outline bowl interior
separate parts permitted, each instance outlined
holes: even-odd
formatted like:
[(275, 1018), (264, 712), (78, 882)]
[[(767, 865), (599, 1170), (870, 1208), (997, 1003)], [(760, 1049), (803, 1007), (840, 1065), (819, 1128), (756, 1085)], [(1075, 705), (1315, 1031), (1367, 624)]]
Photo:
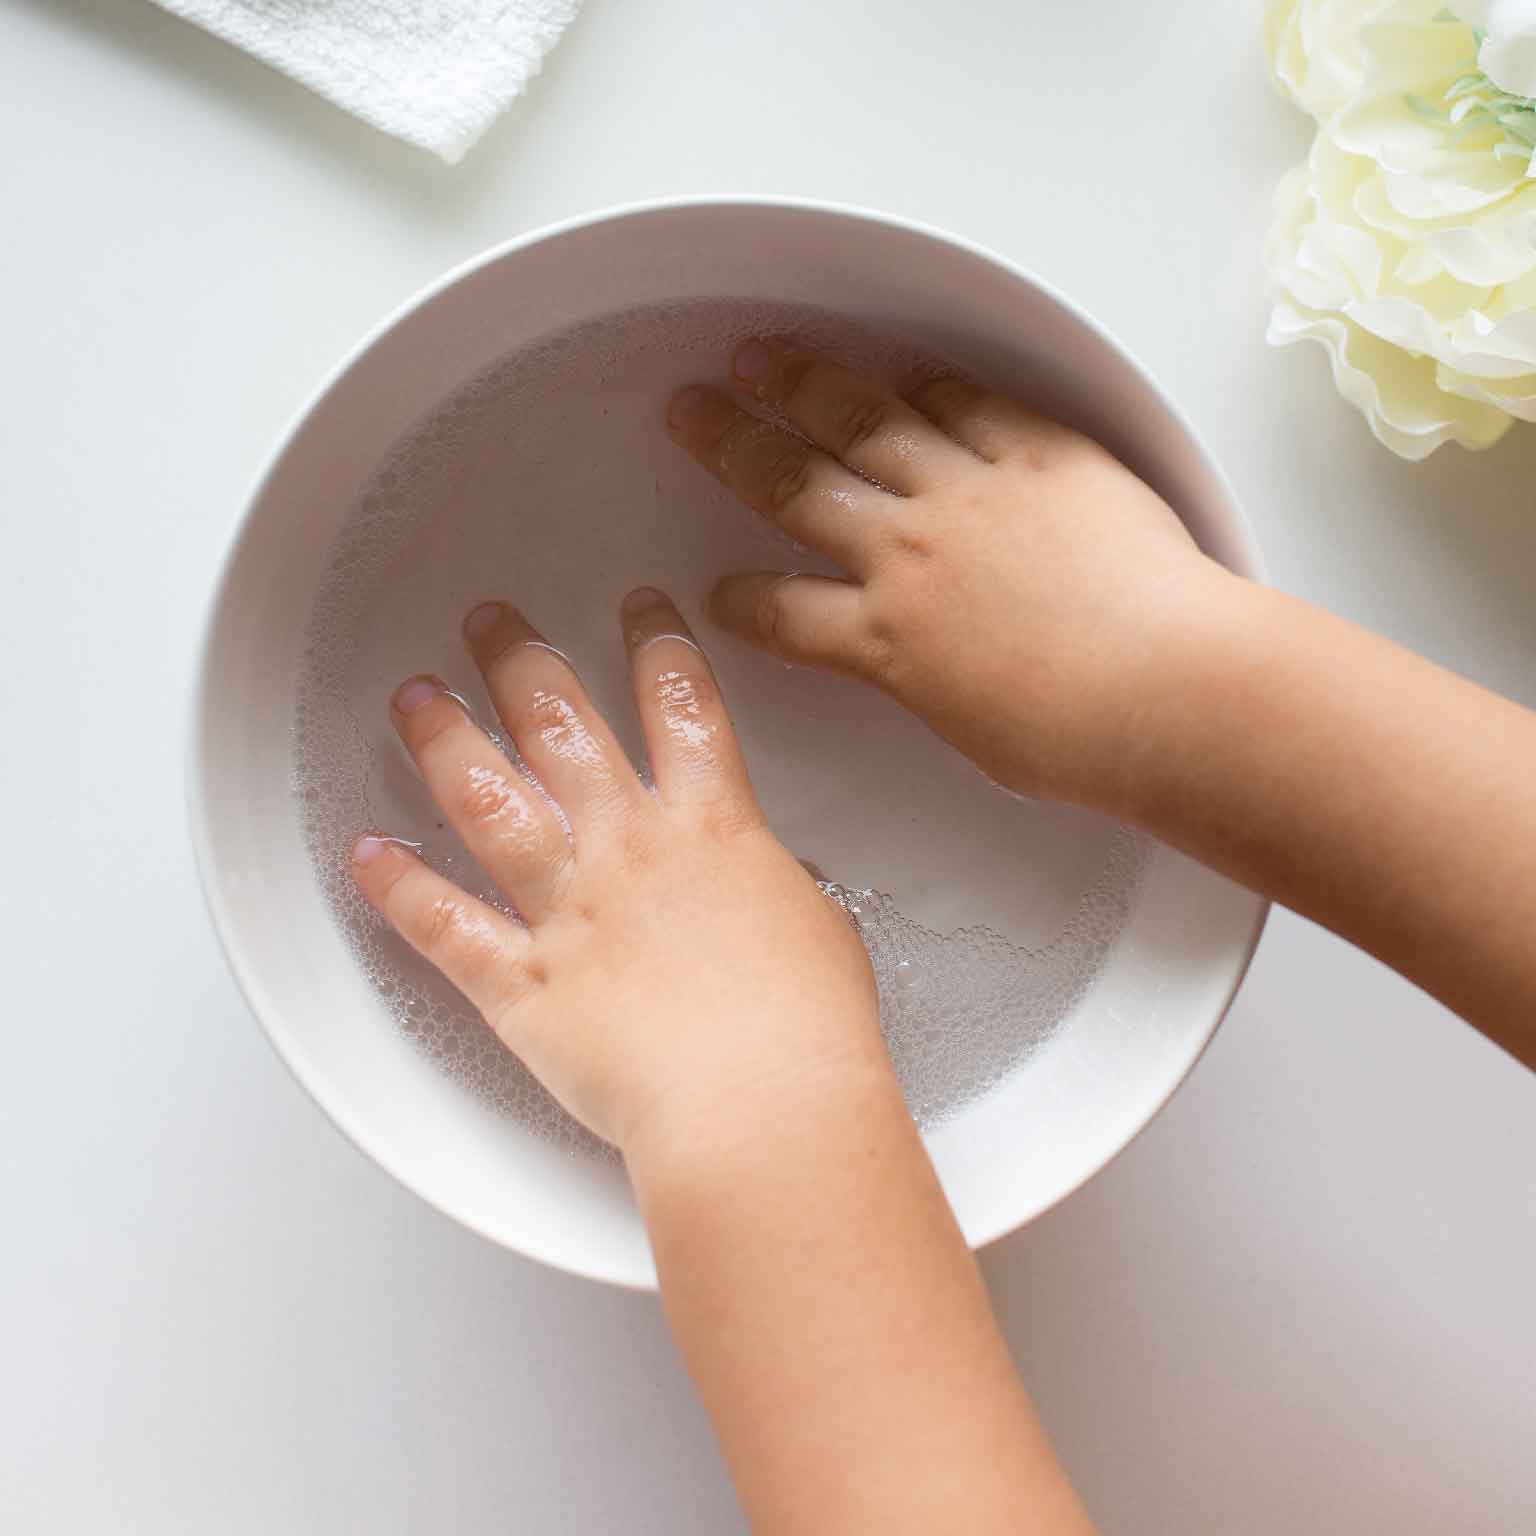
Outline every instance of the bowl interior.
[[(722, 297), (821, 306), (966, 366), (1093, 433), (1166, 495), (1210, 554), (1251, 575), (1257, 558), (1220, 477), (1161, 396), (1113, 344), (1053, 295), (990, 257), (928, 232), (869, 216), (791, 204), (709, 201), (653, 207), (587, 221), (508, 247), (441, 285), (390, 323), (332, 382), (285, 443), (254, 499), (226, 570), (206, 641), (196, 735), (194, 822), (211, 908), (243, 988), (283, 1057), (338, 1124), (382, 1165), (435, 1205), (498, 1242), (578, 1272), (631, 1285), (655, 1283), (648, 1247), (622, 1172), (535, 1138), (452, 1082), (392, 1023), (337, 932), (314, 876), (290, 786), (292, 709), (305, 632), (334, 540), (380, 461), (425, 413), (510, 351), (552, 331), (638, 305)], [(1265, 908), (1259, 899), (1160, 846), (1153, 851), (1134, 912), (1090, 991), (1046, 1048), (998, 1090), (930, 1133), (929, 1146), (967, 1237), (980, 1243), (1031, 1218), (1089, 1177), (1131, 1139), (1176, 1087), (1212, 1033), (1248, 961)], [(927, 857), (920, 837), (903, 858), (916, 876)], [(623, 572), (618, 590), (651, 575)]]

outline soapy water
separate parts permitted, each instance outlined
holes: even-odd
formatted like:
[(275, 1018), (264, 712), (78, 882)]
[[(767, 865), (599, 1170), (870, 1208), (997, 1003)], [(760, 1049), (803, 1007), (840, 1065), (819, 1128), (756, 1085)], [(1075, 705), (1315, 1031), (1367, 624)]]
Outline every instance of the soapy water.
[[(613, 486), (663, 439), (658, 420), (669, 388), (689, 377), (716, 376), (733, 347), (751, 334), (791, 334), (881, 378), (905, 378), (931, 361), (816, 309), (719, 300), (627, 311), (554, 334), (516, 351), (434, 410), (381, 465), (338, 538), (311, 617), (294, 716), (294, 791), (316, 876), (343, 937), (389, 1013), (437, 1066), (482, 1100), (543, 1136), (594, 1155), (612, 1155), (561, 1110), (462, 997), (367, 908), (350, 877), (349, 847), (363, 830), (381, 830), (418, 845), (432, 866), (506, 911), (507, 904), (436, 811), (385, 719), (389, 689), (414, 670), (464, 675), (456, 619), (483, 597), (543, 590), (576, 594), (606, 582), (616, 593), (653, 578), (614, 538)], [(854, 919), (876, 971), (885, 1036), (913, 1116), (926, 1128), (944, 1121), (1021, 1069), (1088, 993), (1135, 905), (1150, 845), (1127, 828), (1041, 825), (1041, 834), (1082, 844), (1070, 875), (1037, 892), (1045, 926), (1033, 944), (994, 925), (985, 893), (967, 909), (962, 849), (942, 911), (964, 911), (969, 921), (926, 924), (870, 883), (818, 882)], [(746, 661), (741, 685), (722, 676), (756, 778), (763, 762), (789, 786), (835, 781), (843, 764), (786, 757), (780, 733), (752, 742), (754, 686), (771, 713), (775, 687), (814, 732), (822, 690), (851, 687), (802, 670), (764, 682)], [(758, 543), (757, 566), (782, 563), (790, 541), (699, 478), (672, 484), (671, 459), (656, 457), (653, 498), (670, 506), (705, 502), (707, 516), (730, 519), (730, 538)], [(818, 830), (791, 799), (763, 794), (770, 821), (799, 816), (800, 836), (838, 844), (840, 873), (851, 882), (896, 857), (876, 845), (859, 857), (840, 816)], [(675, 591), (706, 586), (715, 554), (691, 541), (670, 549)], [(1017, 804), (985, 785), (983, 839), (995, 842), (1010, 817), (1074, 814)], [(583, 659), (582, 672), (595, 701), (625, 740), (622, 703)], [(463, 688), (482, 724), (494, 718), (471, 675)], [(530, 558), (526, 519), (537, 514), (550, 522)], [(639, 506), (631, 472), (620, 505), (627, 517)], [(592, 521), (561, 539), (562, 525), (588, 508)], [(609, 448), (572, 440), (578, 428)], [(842, 776), (880, 768), (849, 762)], [(630, 753), (648, 783), (643, 755)]]
[(941, 935), (903, 915), (888, 895), (822, 881), (822, 889), (854, 918), (877, 976), (883, 1033), (912, 1115), (924, 1129), (936, 1125), (988, 1092), (1025, 1063), (1087, 995), (1113, 943), (1129, 917), (1145, 866), (1148, 843), (1127, 828), (1114, 839), (1103, 871), (1054, 941), (1031, 951), (982, 924)]

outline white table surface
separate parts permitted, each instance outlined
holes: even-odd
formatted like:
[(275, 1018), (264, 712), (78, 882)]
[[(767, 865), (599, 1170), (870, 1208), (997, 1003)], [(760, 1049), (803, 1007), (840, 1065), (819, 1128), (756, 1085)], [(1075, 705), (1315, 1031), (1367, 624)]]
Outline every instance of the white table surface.
[[(728, 1533), (742, 1523), (653, 1299), (574, 1281), (492, 1248), (424, 1207), (347, 1145), (286, 1075), (241, 1004), (204, 916), (183, 825), (181, 737), (194, 637), (215, 566), (258, 463), (324, 370), (377, 318), (441, 271), (507, 235), (605, 204), (675, 191), (764, 190), (850, 200), (933, 221), (1003, 251), (1065, 287), (1131, 344), (1190, 411), (1239, 488), (1277, 581), (1533, 705), (1536, 695), (1536, 428), (1478, 460), (1451, 449), (1417, 469), (1393, 461), (1331, 392), (1321, 354), (1266, 351), (1260, 247), (1272, 184), (1305, 145), (1304, 121), (1265, 89), (1252, 5), (1185, 0), (1140, 5), (822, 0), (592, 0), (527, 97), (456, 170), (378, 136), (285, 80), (138, 0), (4, 0), (0, 5), (0, 206), (5, 210), (0, 495), (7, 541), (0, 619), (5, 637), (4, 1089), (0, 1094), (0, 1527), (18, 1533)], [(1229, 1022), (1173, 1106), (1091, 1187), (985, 1256), (985, 1271), (1024, 1373), (1092, 1512), (1113, 1533), (1515, 1533), (1536, 1530), (1536, 1083), (1432, 1002), (1309, 924), (1277, 912)]]

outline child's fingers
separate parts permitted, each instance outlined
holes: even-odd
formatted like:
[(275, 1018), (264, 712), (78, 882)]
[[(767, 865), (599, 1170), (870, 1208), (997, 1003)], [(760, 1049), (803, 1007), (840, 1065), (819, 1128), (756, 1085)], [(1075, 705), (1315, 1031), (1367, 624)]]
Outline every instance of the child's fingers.
[(538, 922), (547, 912), (572, 857), (570, 842), (548, 802), (507, 760), (438, 678), (417, 676), (396, 690), (390, 707), (393, 723), (421, 772), (431, 795), (475, 858), (529, 922)]
[(463, 633), (498, 714), (525, 762), (567, 813), (579, 856), (585, 824), (596, 826), (625, 814), (643, 793), (638, 778), (611, 731), (592, 704), (568, 660), (545, 640), (513, 606), (493, 601), (479, 606), (467, 616)]
[(1017, 400), (989, 392), (958, 378), (927, 379), (906, 393), (911, 404), (947, 434), (989, 462), (997, 462), (1019, 452), (1022, 447), (1045, 432), (1062, 430)]
[(801, 542), (818, 550), (856, 574), (865, 575), (895, 500), (802, 439), (742, 411), (723, 392), (696, 385), (680, 392), (669, 405), (668, 424), (674, 436), (700, 463), (757, 512)]
[(839, 461), (902, 494), (911, 495), (942, 484), (975, 465), (974, 460), (901, 397), (843, 367), (780, 340), (756, 339), (744, 343), (735, 354), (735, 377), (760, 400), (781, 409), (797, 427)]
[(490, 906), (469, 895), (422, 862), (410, 848), (386, 838), (365, 835), (354, 845), (352, 857), (353, 876), (366, 899), (416, 951), (436, 967), (495, 1025), (533, 986), (524, 964), (533, 944), (527, 931)]
[(753, 806), (752, 791), (736, 737), (708, 662), (670, 599), (656, 589), (640, 588), (625, 597), (620, 617), (630, 658), (632, 679), (657, 791), (665, 805), (735, 802), (746, 808)]
[(825, 667), (868, 678), (876, 673), (862, 619), (863, 589), (856, 584), (808, 574), (755, 573), (726, 576), (715, 586), (708, 600), (708, 611), (714, 620), (741, 638), (790, 662)]

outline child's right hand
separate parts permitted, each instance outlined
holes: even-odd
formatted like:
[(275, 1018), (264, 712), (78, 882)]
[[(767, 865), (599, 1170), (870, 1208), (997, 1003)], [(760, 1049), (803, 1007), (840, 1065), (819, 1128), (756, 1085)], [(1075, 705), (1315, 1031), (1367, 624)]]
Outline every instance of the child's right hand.
[(736, 634), (791, 661), (832, 668), (881, 686), (997, 781), (1015, 790), (1118, 812), (1125, 798), (1124, 776), (1142, 740), (1137, 714), (1154, 672), (1176, 674), (1202, 609), (1218, 610), (1233, 579), (1199, 551), (1177, 517), (1158, 496), (1094, 442), (1019, 405), (954, 379), (925, 382), (904, 397), (781, 341), (750, 341), (736, 354), (735, 385), (788, 417), (804, 438), (770, 428), (719, 390), (696, 386), (673, 398), (667, 419), (675, 438), (750, 506), (848, 570), (852, 581), (776, 573), (728, 577), (712, 595), (713, 615)]

